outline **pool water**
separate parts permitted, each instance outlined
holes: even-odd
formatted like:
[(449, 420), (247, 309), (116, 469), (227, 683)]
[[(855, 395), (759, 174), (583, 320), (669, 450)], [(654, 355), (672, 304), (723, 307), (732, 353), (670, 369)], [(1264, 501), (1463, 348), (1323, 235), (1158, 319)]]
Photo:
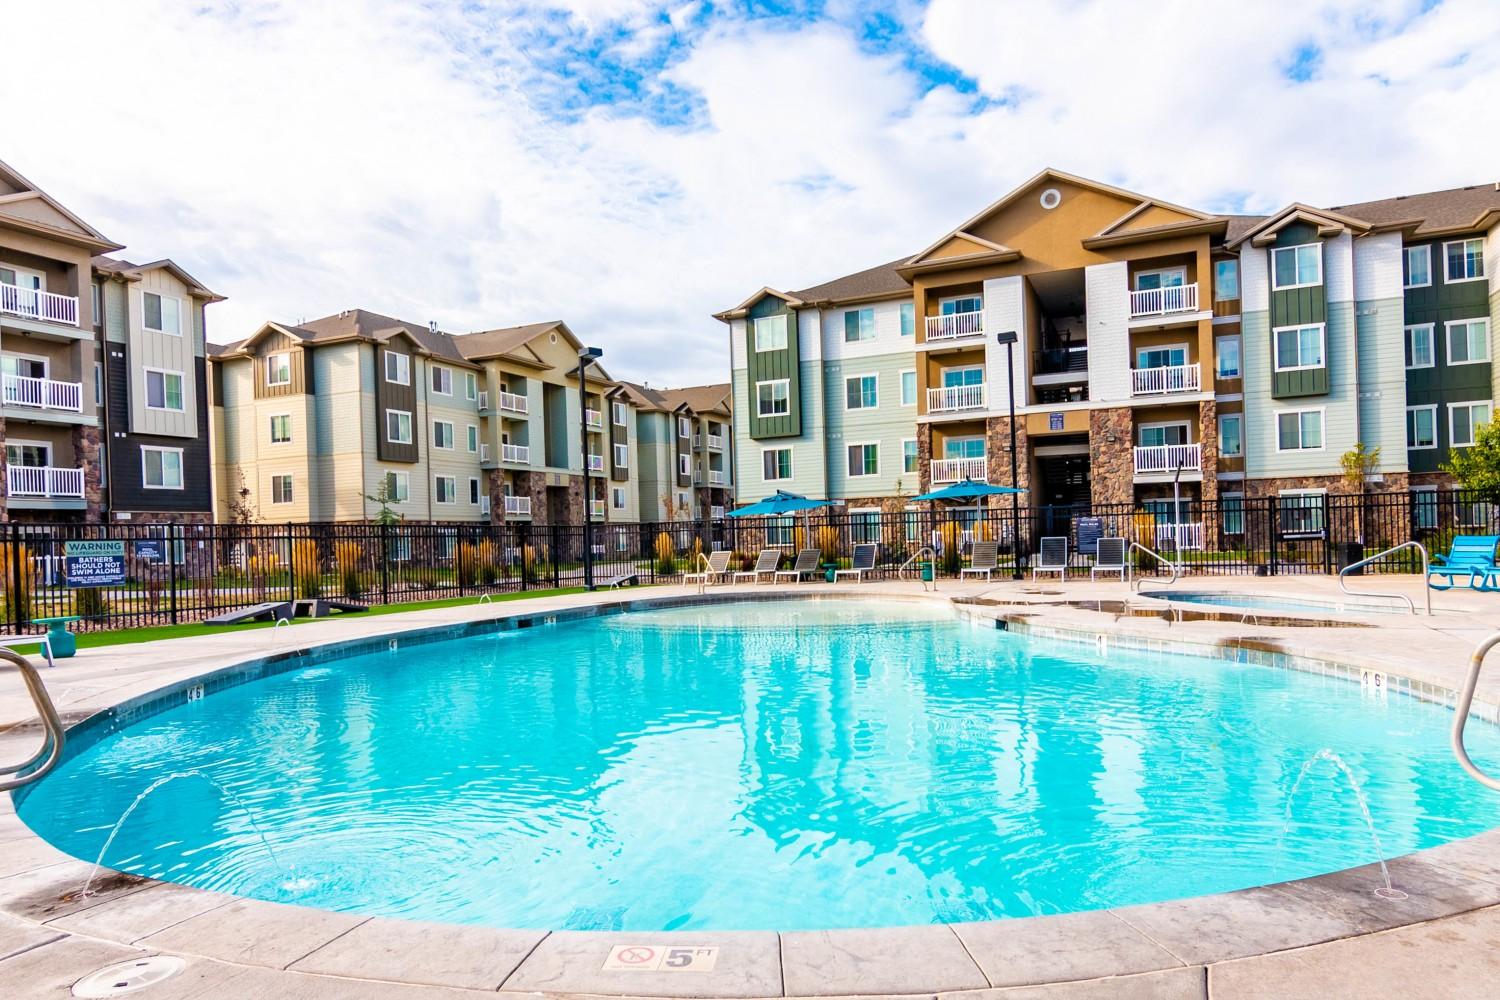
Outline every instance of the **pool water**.
[[(1396, 694), (1381, 697), (1343, 680), (1214, 660), (1140, 655), (1024, 639), (923, 605), (867, 600), (734, 604), (625, 614), (359, 655), (241, 685), (148, 718), (87, 748), (33, 788), (20, 807), (26, 823), (71, 854), (93, 861), (112, 826), (142, 790), (171, 773), (200, 772), (157, 788), (122, 826), (104, 861), (126, 871), (261, 899), (416, 919), (546, 929), (788, 929), (892, 925), (1012, 917), (1165, 900), (1321, 873), (1372, 862), (1377, 852), (1347, 778), (1318, 752), (1331, 749), (1352, 769), (1369, 800), (1384, 854), (1399, 854), (1500, 826), (1500, 798), (1463, 775), (1447, 749), (1448, 712)], [(1487, 725), (1471, 729), (1476, 757), (1500, 762), (1500, 738)]]
[(1331, 611), (1354, 614), (1387, 613), (1410, 613), (1410, 607), (1398, 600), (1381, 603), (1377, 600), (1357, 597), (1347, 602), (1323, 601), (1313, 598), (1299, 599), (1264, 595), (1221, 592), (1198, 592), (1146, 591), (1142, 596), (1178, 602), (1218, 606), (1228, 608), (1276, 612), (1327, 613)]

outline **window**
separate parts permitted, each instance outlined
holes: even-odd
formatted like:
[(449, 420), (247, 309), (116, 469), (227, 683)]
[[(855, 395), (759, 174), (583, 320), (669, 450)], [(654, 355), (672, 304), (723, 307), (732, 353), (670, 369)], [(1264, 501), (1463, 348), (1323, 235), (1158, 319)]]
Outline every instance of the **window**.
[(679, 456), (679, 474), (684, 477), (691, 476), (691, 459), (689, 455), (684, 454)]
[(99, 485), (105, 488), (108, 484), (109, 461), (106, 452), (106, 442), (101, 440), (99, 444), (98, 455)]
[(625, 426), (627, 422), (627, 418), (626, 407), (624, 403), (617, 401), (611, 403), (612, 421), (616, 426)]
[(477, 399), (477, 375), (473, 372), (464, 372), (465, 395), (468, 400), (473, 401)]
[(1219, 456), (1225, 458), (1238, 458), (1243, 456), (1242, 414), (1220, 414), (1219, 419)]
[(1227, 535), (1239, 535), (1244, 534), (1244, 506), (1243, 493), (1235, 492), (1221, 493), (1220, 513), (1223, 533)]
[(873, 340), (875, 336), (874, 309), (869, 307), (859, 309), (849, 310), (844, 313), (845, 329), (845, 342), (859, 342)]
[[(689, 418), (684, 416), (679, 416), (677, 419), (678, 437), (683, 438), (688, 438), (691, 434), (691, 422)], [(779, 380), (786, 383), (789, 380)]]
[(623, 469), (628, 466), (628, 444), (615, 444), (613, 447), (613, 456), (615, 467)]
[(401, 410), (386, 409), (386, 418), (387, 439), (392, 443), (401, 444), (412, 444), (412, 425), (410, 412)]
[(266, 386), (279, 386), (290, 385), (291, 381), (290, 362), (290, 354), (285, 352), (271, 354), (266, 357)]
[(390, 383), (404, 385), (410, 385), (410, 360), (409, 356), (386, 350), (385, 355), (385, 380)]
[(1436, 529), (1439, 524), (1438, 497), (1437, 488), (1433, 486), (1425, 486), (1411, 488), (1412, 524), (1415, 529)]
[(1187, 348), (1185, 344), (1150, 348), (1140, 348), (1137, 352), (1137, 369), (1147, 369), (1184, 366), (1187, 362)]
[(1187, 270), (1183, 267), (1174, 267), (1136, 272), (1134, 276), (1134, 287), (1136, 291), (1153, 290), (1170, 287), (1182, 287), (1185, 283)]
[(433, 421), (433, 447), (442, 449), (451, 450), (454, 446), (454, 426), (452, 422), (446, 421)]
[(470, 503), (474, 505), (479, 505), (481, 498), (481, 481), (477, 478), (471, 477), (469, 480), (469, 487)]
[(1483, 402), (1449, 404), (1450, 444), (1454, 447), (1466, 447), (1475, 444), (1479, 430), (1490, 422), (1492, 409), (1491, 402)]
[(466, 439), (468, 452), (477, 453), (479, 450), (479, 428), (475, 425), (467, 425)]
[(849, 511), (849, 527), (851, 544), (879, 543), (880, 535), (881, 511), (877, 508), (854, 508)]
[(873, 408), (878, 405), (877, 377), (873, 375), (864, 375), (846, 378), (846, 408), (850, 410)]
[(1290, 247), (1272, 249), (1272, 288), (1279, 289), (1303, 287), (1322, 284), (1322, 265), (1321, 244), (1316, 243)]
[(983, 308), (982, 297), (977, 295), (969, 295), (940, 299), (939, 308), (940, 315), (947, 316), (961, 314), (981, 312)]
[(796, 519), (790, 516), (775, 518), (769, 518), (764, 522), (765, 536), (765, 542), (767, 546), (788, 546), (796, 544)]
[(1321, 450), (1323, 446), (1323, 409), (1284, 411), (1277, 413), (1277, 451)]
[(941, 373), (942, 387), (947, 388), (981, 385), (984, 380), (984, 371), (982, 366), (976, 365), (974, 366), (944, 368)]
[(454, 503), (456, 495), (456, 478), (451, 476), (435, 476), (434, 481), (434, 503)]
[(899, 310), (900, 324), (900, 337), (914, 337), (915, 329), (914, 302), (902, 302)]
[(180, 313), (181, 304), (179, 299), (146, 291), (143, 295), (143, 325), (146, 330), (181, 336)]
[(1310, 326), (1281, 328), (1273, 331), (1275, 347), (1275, 368), (1277, 372), (1319, 368), (1324, 366), (1324, 326), (1319, 324)]
[(271, 479), (271, 503), (276, 504), (285, 504), (293, 502), (293, 477), (289, 474), (273, 475)]
[[(789, 380), (783, 379), (756, 383), (757, 413), (760, 417), (782, 416), (789, 414)], [(679, 436), (684, 436), (683, 430), (679, 429)]]
[(850, 477), (870, 476), (878, 474), (878, 444), (857, 444), (849, 445), (847, 449), (848, 457), (848, 473)]
[(913, 371), (904, 371), (900, 373), (900, 400), (902, 406), (915, 406), (917, 401), (917, 372)]
[(1493, 513), (1493, 507), (1491, 503), (1484, 501), (1467, 501), (1461, 500), (1455, 502), (1455, 515), (1457, 523), (1460, 527), (1471, 528), (1487, 528), (1491, 525)]
[(51, 446), (43, 442), (19, 442), (13, 439), (5, 445), (7, 463), (12, 466), (33, 467), (46, 467), (50, 465)]
[(1490, 361), (1489, 338), (1489, 319), (1470, 319), (1446, 322), (1445, 326), (1447, 337), (1448, 352), (1447, 363), (1451, 366), (1486, 362)]
[(385, 478), (386, 496), (389, 501), (395, 503), (403, 503), (409, 501), (409, 474), (397, 472), (387, 472)]
[(1432, 449), (1437, 447), (1436, 431), (1437, 405), (1411, 406), (1406, 408), (1406, 432), (1408, 449)]
[(176, 411), (180, 412), (184, 410), (183, 393), (183, 373), (149, 369), (145, 369), (146, 404), (149, 409)]
[(1430, 286), (1431, 282), (1431, 245), (1405, 247), (1403, 265), (1403, 285), (1407, 288)]
[(435, 394), (452, 395), (452, 371), (444, 367), (433, 365), (430, 370), (431, 388)]
[(788, 316), (784, 314), (760, 317), (753, 319), (754, 345), (756, 353), (786, 349), (788, 344)]
[(918, 511), (906, 511), (903, 518), (905, 542), (915, 543), (920, 540), (922, 532), (922, 513)]
[(1433, 339), (1434, 324), (1429, 324), (1404, 327), (1405, 353), (1405, 368), (1410, 369), (1430, 368), (1434, 366)]
[(1445, 281), (1451, 283), (1479, 280), (1485, 278), (1483, 255), (1483, 240), (1477, 238), (1444, 243)]
[(1278, 494), (1278, 513), (1282, 532), (1289, 534), (1315, 534), (1323, 531), (1326, 490), (1288, 490)]
[(182, 449), (142, 446), (143, 484), (146, 489), (183, 489)]
[(1221, 379), (1239, 378), (1242, 374), (1241, 359), (1241, 338), (1237, 335), (1220, 337), (1216, 339), (1216, 376)]
[(902, 441), (903, 467), (903, 473), (918, 473), (918, 442), (914, 439), (908, 439)]
[(1214, 284), (1213, 291), (1215, 301), (1235, 300), (1240, 298), (1237, 260), (1216, 260), (1213, 265)]
[(626, 509), (627, 503), (627, 494), (625, 489), (620, 487), (613, 487), (611, 490), (611, 497), (613, 509), (622, 511)]
[(1142, 447), (1157, 447), (1177, 445), (1184, 445), (1190, 443), (1187, 423), (1172, 423), (1144, 424), (1137, 427), (1137, 444)]
[(287, 443), (291, 441), (291, 418), (289, 414), (281, 414), (270, 416), (270, 439), (272, 443)]
[(95, 401), (98, 408), (104, 406), (104, 379), (102, 363), (96, 362), (94, 366), (94, 373), (95, 377), (94, 390)]
[(767, 449), (762, 452), (763, 466), (763, 480), (768, 482), (788, 480), (792, 479), (792, 450), (787, 447), (777, 449)]
[(986, 455), (985, 437), (968, 437), (966, 438), (949, 438), (944, 441), (943, 455), (944, 459), (983, 459)]

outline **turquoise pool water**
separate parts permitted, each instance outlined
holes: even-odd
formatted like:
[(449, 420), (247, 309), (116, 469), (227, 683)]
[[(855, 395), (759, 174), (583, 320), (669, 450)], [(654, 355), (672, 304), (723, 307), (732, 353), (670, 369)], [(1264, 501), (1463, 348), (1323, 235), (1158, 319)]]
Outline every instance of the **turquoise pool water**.
[(1238, 609), (1259, 610), (1270, 612), (1316, 613), (1341, 612), (1352, 614), (1391, 613), (1409, 614), (1410, 608), (1399, 600), (1381, 602), (1378, 598), (1353, 596), (1346, 602), (1288, 598), (1274, 596), (1223, 592), (1163, 591), (1146, 591), (1141, 595), (1172, 601)]
[[(147, 718), (79, 752), (21, 801), (22, 818), (47, 839), (89, 861), (139, 792), (171, 773), (202, 773), (164, 784), (122, 826), (104, 862), (128, 871), (256, 898), (408, 918), (532, 928), (781, 929), (890, 925), (1019, 916), (1164, 900), (1320, 873), (1374, 861), (1375, 848), (1347, 779), (1318, 752), (1336, 751), (1363, 785), (1387, 856), (1437, 844), (1500, 824), (1500, 798), (1464, 776), (1447, 749), (1448, 712), (1395, 694), (1382, 699), (1348, 682), (1263, 667), (1046, 644), (959, 620), (944, 610), (871, 600), (740, 604), (626, 614), (358, 655), (244, 684)], [(1477, 757), (1500, 762), (1496, 732), (1481, 725), (1470, 736)]]

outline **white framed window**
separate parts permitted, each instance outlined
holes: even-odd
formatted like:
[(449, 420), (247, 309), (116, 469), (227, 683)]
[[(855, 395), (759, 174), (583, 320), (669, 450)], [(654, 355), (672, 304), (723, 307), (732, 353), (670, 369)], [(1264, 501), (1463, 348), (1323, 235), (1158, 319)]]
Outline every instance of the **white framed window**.
[(1304, 489), (1300, 490), (1286, 490), (1278, 492), (1278, 513), (1282, 532), (1289, 534), (1314, 534), (1323, 531), (1326, 489)]
[(879, 447), (877, 443), (859, 443), (847, 445), (848, 469), (848, 474), (851, 478), (877, 475), (879, 471)]
[(1213, 294), (1215, 302), (1240, 299), (1238, 263), (1238, 259), (1220, 259), (1213, 262), (1213, 271), (1214, 281)]
[(143, 478), (143, 487), (147, 489), (168, 489), (179, 490), (183, 489), (183, 449), (146, 446), (141, 446)]
[(469, 401), (473, 401), (477, 400), (477, 374), (471, 371), (466, 371), (464, 374), (465, 396)]
[(290, 354), (286, 352), (280, 352), (267, 355), (266, 360), (266, 385), (272, 387), (290, 385), (291, 381), (290, 360)]
[(915, 307), (914, 302), (902, 302), (899, 307), (900, 337), (914, 337), (915, 331)]
[(450, 504), (456, 501), (456, 480), (454, 476), (434, 476), (434, 503)]
[(1187, 343), (1180, 344), (1138, 348), (1136, 356), (1138, 369), (1148, 369), (1185, 366), (1187, 362), (1188, 348)]
[(1406, 410), (1406, 428), (1407, 446), (1409, 450), (1418, 450), (1435, 449), (1437, 445), (1436, 429), (1437, 413), (1437, 404), (1428, 405), (1408, 406)]
[(1233, 413), (1219, 414), (1218, 422), (1219, 442), (1219, 454), (1221, 458), (1236, 458), (1243, 457), (1243, 414)]
[(1310, 451), (1321, 451), (1324, 447), (1324, 408), (1309, 409), (1277, 411), (1276, 416), (1277, 452)]
[(409, 474), (404, 472), (397, 472), (391, 471), (386, 473), (385, 479), (386, 485), (386, 495), (389, 501), (396, 503), (409, 502)]
[(900, 401), (902, 406), (915, 406), (917, 402), (917, 374), (914, 369), (900, 372)]
[(612, 419), (613, 424), (617, 426), (626, 426), (627, 420), (626, 405), (618, 400), (611, 403)]
[(10, 438), (5, 445), (7, 463), (12, 466), (31, 467), (45, 467), (50, 466), (51, 444), (41, 441), (32, 441)]
[(181, 301), (175, 297), (162, 295), (152, 292), (143, 292), (143, 327), (147, 330), (181, 337)]
[(615, 466), (622, 469), (627, 468), (629, 455), (628, 444), (617, 443), (613, 445), (613, 457)]
[(1405, 366), (1408, 370), (1434, 367), (1435, 362), (1433, 346), (1434, 324), (1429, 323), (1404, 327), (1404, 340)]
[(791, 480), (793, 475), (792, 449), (787, 448), (762, 449), (763, 480), (769, 482)]
[(433, 393), (452, 396), (452, 370), (438, 365), (431, 365), (430, 372), (431, 389)]
[(1216, 377), (1222, 379), (1240, 378), (1242, 374), (1241, 347), (1241, 339), (1239, 335), (1216, 337)]
[(690, 455), (683, 454), (678, 456), (679, 475), (683, 477), (690, 477), (692, 470)]
[[(787, 416), (790, 412), (789, 389), (789, 379), (779, 379), (756, 383), (757, 413), (760, 417)], [(688, 424), (685, 418), (681, 418), (679, 429), (679, 436), (686, 436), (687, 432), (682, 429)]]
[(481, 481), (475, 477), (469, 477), (469, 486), (470, 504), (475, 505), (479, 505), (481, 498)]
[(1492, 405), (1490, 401), (1449, 404), (1450, 447), (1470, 447), (1476, 442), (1479, 431), (1491, 421)]
[(467, 425), (466, 432), (466, 436), (467, 448), (470, 453), (477, 453), (479, 450), (479, 428), (475, 425)]
[(863, 507), (865, 508), (853, 508), (848, 511), (848, 520), (851, 543), (858, 544), (879, 543), (881, 512), (879, 508)]
[(432, 426), (433, 432), (433, 447), (439, 449), (450, 450), (454, 449), (454, 424), (450, 421), (435, 421)]
[(1445, 323), (1446, 340), (1448, 350), (1447, 365), (1452, 366), (1483, 363), (1490, 361), (1489, 330), (1489, 321), (1486, 317), (1472, 319), (1449, 321)]
[(983, 300), (981, 295), (964, 295), (939, 298), (939, 315), (946, 316), (981, 312), (983, 308)]
[(102, 363), (96, 362), (94, 366), (95, 383), (94, 384), (94, 396), (97, 407), (104, 407), (104, 375)]
[(180, 372), (148, 368), (144, 370), (146, 405), (148, 409), (176, 412), (183, 412), (185, 408), (183, 393), (184, 375)]
[(757, 353), (787, 349), (788, 342), (788, 315), (783, 313), (778, 315), (758, 317), (753, 320), (754, 348)]
[(1221, 525), (1225, 535), (1239, 535), (1244, 534), (1244, 501), (1242, 492), (1221, 492), (1220, 503)]
[(766, 546), (786, 546), (796, 544), (796, 519), (790, 515), (784, 517), (768, 518), (764, 523)]
[(875, 408), (878, 404), (878, 377), (872, 373), (846, 377), (846, 409), (851, 410)]
[(1143, 447), (1155, 447), (1190, 444), (1189, 423), (1180, 421), (1167, 422), (1145, 423), (1137, 426), (1137, 445)]
[[(677, 430), (679, 438), (688, 438), (691, 434), (691, 419), (685, 416), (679, 416), (677, 419)], [(772, 385), (777, 384), (774, 382), (760, 383), (757, 385)], [(781, 382), (789, 384), (789, 380), (777, 380)], [(786, 398), (787, 393), (783, 392), (781, 397)], [(783, 413), (788, 412), (783, 409)]]
[(876, 335), (874, 312), (872, 306), (844, 311), (845, 342), (860, 342), (874, 340)]
[(1275, 370), (1279, 372), (1322, 368), (1325, 364), (1325, 328), (1323, 324), (1276, 328), (1273, 332)]
[(1273, 289), (1287, 289), (1314, 286), (1322, 283), (1322, 246), (1319, 242), (1289, 247), (1273, 248), (1271, 252), (1271, 276)]
[(1410, 491), (1413, 527), (1419, 529), (1436, 529), (1439, 525), (1438, 491), (1436, 486), (1413, 486)]
[(1483, 241), (1480, 237), (1447, 242), (1442, 245), (1445, 264), (1445, 282), (1449, 284), (1481, 280), (1485, 278), (1483, 251)]
[(1186, 268), (1182, 266), (1137, 271), (1133, 276), (1134, 284), (1134, 290), (1139, 291), (1160, 289), (1166, 287), (1182, 287), (1186, 282)]
[(411, 444), (413, 440), (412, 435), (412, 414), (408, 411), (392, 409), (386, 409), (385, 414), (386, 418), (387, 440), (396, 444)]
[(918, 449), (918, 443), (916, 439), (906, 439), (902, 441), (903, 473), (912, 474), (919, 472)]
[(625, 510), (627, 506), (627, 494), (625, 489), (620, 487), (611, 487), (611, 501), (613, 509), (619, 511)]
[(410, 359), (408, 355), (386, 350), (384, 354), (384, 372), (386, 381), (393, 384), (410, 385)]
[(1404, 288), (1426, 287), (1432, 285), (1431, 270), (1431, 244), (1407, 247), (1404, 251), (1403, 264), (1403, 284)]
[(293, 476), (289, 474), (279, 474), (271, 476), (271, 503), (276, 504), (287, 504), (293, 502)]
[(1457, 501), (1454, 506), (1456, 522), (1460, 527), (1469, 528), (1488, 528), (1493, 522), (1494, 509), (1492, 504), (1486, 501)]
[(291, 419), (291, 414), (278, 414), (270, 416), (270, 439), (272, 444), (288, 443), (292, 440)]

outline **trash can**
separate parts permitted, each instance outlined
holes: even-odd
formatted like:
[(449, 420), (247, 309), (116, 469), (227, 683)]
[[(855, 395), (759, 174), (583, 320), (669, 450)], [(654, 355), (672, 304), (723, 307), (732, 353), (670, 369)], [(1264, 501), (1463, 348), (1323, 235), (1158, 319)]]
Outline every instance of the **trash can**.
[(921, 580), (924, 582), (932, 582), (934, 578), (933, 562), (929, 561), (921, 561), (919, 565), (921, 572)]
[[(1365, 558), (1364, 547), (1361, 542), (1347, 542), (1338, 544), (1337, 564), (1341, 571)], [(1363, 567), (1354, 571), (1349, 575), (1363, 575)]]

